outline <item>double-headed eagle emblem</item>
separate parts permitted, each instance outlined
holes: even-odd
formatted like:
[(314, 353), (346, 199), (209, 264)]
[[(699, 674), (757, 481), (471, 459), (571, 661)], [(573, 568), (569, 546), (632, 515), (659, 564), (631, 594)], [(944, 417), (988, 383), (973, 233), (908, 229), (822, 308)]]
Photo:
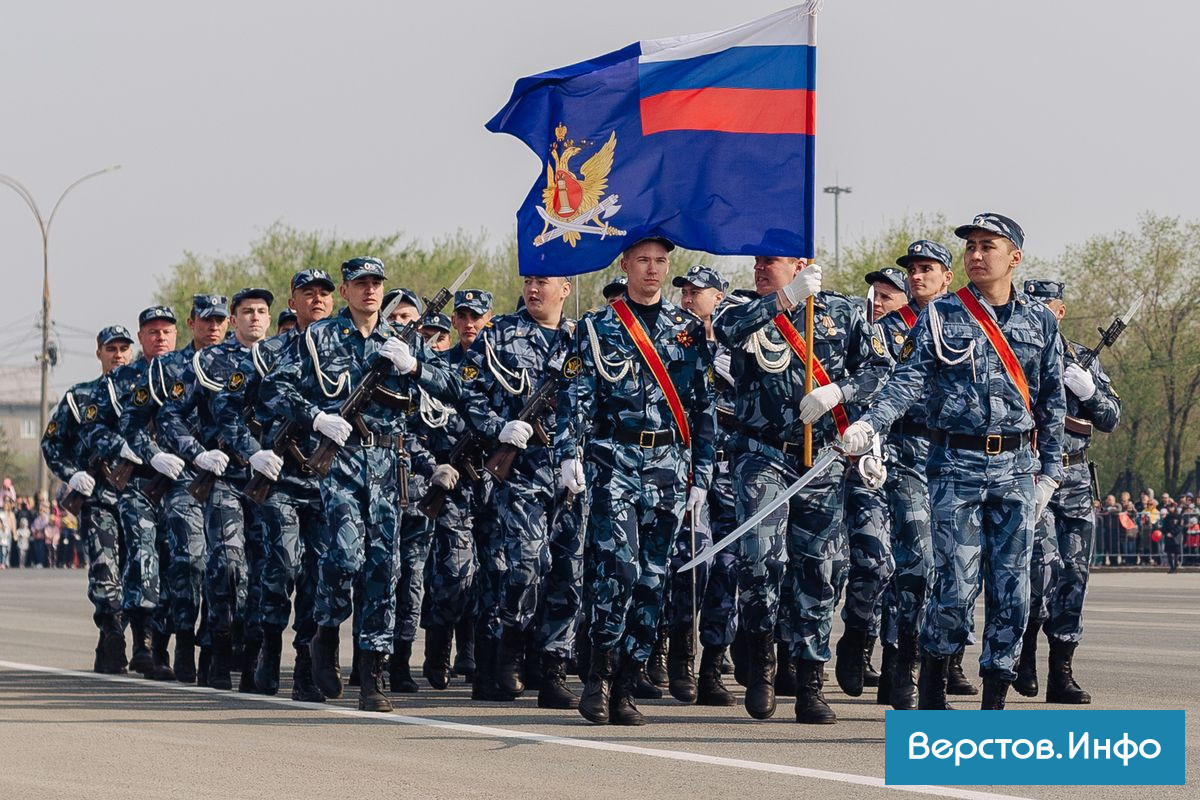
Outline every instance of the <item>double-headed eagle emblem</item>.
[(560, 237), (573, 248), (585, 234), (622, 236), (626, 233), (605, 222), (619, 210), (618, 195), (604, 196), (613, 162), (616, 140), (615, 132), (611, 133), (606, 143), (579, 167), (580, 177), (571, 170), (570, 160), (592, 142), (567, 139), (567, 127), (560, 123), (555, 130), (555, 140), (550, 147), (550, 158), (547, 164), (547, 182), (542, 194), (543, 205), (536, 210), (544, 221), (543, 231), (532, 241), (536, 247)]

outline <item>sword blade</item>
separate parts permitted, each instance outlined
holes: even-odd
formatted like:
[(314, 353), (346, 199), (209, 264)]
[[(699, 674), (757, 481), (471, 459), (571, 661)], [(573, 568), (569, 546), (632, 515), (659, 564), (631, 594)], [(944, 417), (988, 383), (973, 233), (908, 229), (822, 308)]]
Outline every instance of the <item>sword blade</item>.
[(713, 557), (756, 526), (769, 515), (789, 500), (793, 496), (826, 471), (838, 459), (838, 451), (829, 445), (821, 451), (813, 465), (806, 473), (729, 534), (721, 539), (680, 567), (678, 571), (687, 571), (701, 564), (711, 561)]

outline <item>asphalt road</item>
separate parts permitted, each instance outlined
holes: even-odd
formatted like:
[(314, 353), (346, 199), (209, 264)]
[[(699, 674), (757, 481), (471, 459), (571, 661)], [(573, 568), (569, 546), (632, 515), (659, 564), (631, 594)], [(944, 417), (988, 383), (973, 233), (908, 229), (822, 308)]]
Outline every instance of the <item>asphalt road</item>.
[[(847, 698), (834, 687), (827, 694), (841, 720), (834, 726), (797, 726), (788, 698), (771, 721), (755, 723), (741, 708), (709, 709), (663, 701), (640, 703), (653, 724), (640, 729), (589, 726), (576, 713), (538, 710), (532, 696), (507, 704), (474, 703), (459, 680), (446, 691), (396, 697), (396, 714), (358, 713), (353, 689), (340, 701), (318, 706), (288, 700), (288, 676), (280, 697), (270, 698), (89, 673), (96, 635), (81, 571), (0, 571), (0, 798), (175, 798), (224, 800), (323, 797), (516, 798), (873, 798), (885, 796), (1071, 798), (1144, 798), (1148, 790), (1131, 787), (927, 787), (902, 790), (883, 786), (883, 710), (871, 697)], [(1200, 683), (1193, 667), (1200, 655), (1200, 574), (1139, 573), (1094, 575), (1086, 617), (1087, 637), (1076, 658), (1076, 674), (1097, 700), (1094, 709), (1184, 708), (1188, 713), (1187, 759), (1191, 776), (1200, 760), (1196, 720), (1200, 710)], [(1156, 798), (1197, 797), (1184, 786), (1151, 790)], [(1009, 708), (1017, 712), (1047, 705), (1010, 694)]]

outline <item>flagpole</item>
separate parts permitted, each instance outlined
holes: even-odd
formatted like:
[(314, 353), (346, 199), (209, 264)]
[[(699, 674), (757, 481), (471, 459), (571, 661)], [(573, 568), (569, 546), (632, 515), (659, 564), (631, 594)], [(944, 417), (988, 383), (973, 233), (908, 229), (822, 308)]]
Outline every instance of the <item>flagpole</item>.
[[(814, 328), (814, 298), (810, 295), (806, 300), (805, 338), (806, 342), (805, 373), (804, 390), (806, 397), (813, 389)], [(803, 463), (806, 468), (811, 468), (813, 463), (812, 430), (812, 424), (806, 424), (804, 428), (803, 445)], [(812, 18), (809, 23), (809, 47), (815, 47), (816, 12), (820, 4), (811, 4), (807, 12)], [(808, 176), (810, 183), (813, 176)]]

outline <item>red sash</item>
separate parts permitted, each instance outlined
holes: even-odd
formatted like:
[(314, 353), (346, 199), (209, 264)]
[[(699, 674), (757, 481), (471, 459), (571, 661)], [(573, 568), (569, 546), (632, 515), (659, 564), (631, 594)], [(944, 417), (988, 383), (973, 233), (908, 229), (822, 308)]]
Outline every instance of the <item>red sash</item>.
[[(785, 314), (781, 312), (773, 318), (773, 323), (801, 361), (806, 361), (806, 348), (804, 338)], [(850, 424), (847, 414), (842, 405), (838, 404), (830, 410), (839, 434), (843, 434)], [(818, 386), (825, 386), (832, 382), (814, 354), (813, 365), (813, 376)]]
[(685, 446), (690, 446), (690, 430), (680, 397), (659, 354), (641, 323), (628, 306), (622, 297), (612, 303), (612, 308), (623, 325), (659, 386), (669, 406)]
[(908, 329), (912, 329), (917, 321), (917, 316), (908, 304), (897, 309), (899, 315), (906, 325)]
[(1017, 358), (1006, 338), (996, 323), (975, 297), (968, 287), (964, 286), (955, 293), (968, 312), (980, 326), (994, 349), (1009, 376), (1021, 395), (1028, 410), (1032, 413), (1030, 395), (1027, 379)]

